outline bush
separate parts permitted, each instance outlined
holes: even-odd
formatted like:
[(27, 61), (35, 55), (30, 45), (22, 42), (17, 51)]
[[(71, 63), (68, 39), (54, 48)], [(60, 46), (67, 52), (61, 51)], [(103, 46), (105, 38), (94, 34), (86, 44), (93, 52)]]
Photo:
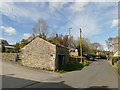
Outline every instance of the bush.
[(111, 57), (110, 59), (112, 62), (113, 63), (117, 62), (119, 59), (119, 57)]
[(19, 59), (22, 59), (21, 56), (22, 58), (22, 55), (20, 51), (18, 54), (19, 55)]
[(6, 53), (10, 53), (10, 50), (8, 49), (5, 50)]
[(96, 57), (100, 55), (92, 54), (93, 57)]
[(12, 49), (6, 49), (5, 52), (8, 53), (14, 53), (16, 52)]
[(102, 58), (100, 59), (106, 59), (106, 55), (98, 55)]

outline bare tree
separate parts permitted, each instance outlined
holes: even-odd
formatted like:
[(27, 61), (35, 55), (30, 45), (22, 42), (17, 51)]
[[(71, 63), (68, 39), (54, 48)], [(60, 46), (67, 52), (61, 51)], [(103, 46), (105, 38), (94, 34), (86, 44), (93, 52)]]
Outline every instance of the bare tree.
[(47, 32), (48, 25), (46, 21), (44, 19), (40, 18), (33, 28), (33, 30), (36, 36), (37, 35), (39, 34), (39, 35), (43, 33), (46, 34)]
[(96, 50), (103, 50), (103, 47), (100, 43), (96, 42), (94, 43), (92, 43), (92, 48)]
[(107, 47), (110, 52), (112, 51), (113, 47), (113, 42), (111, 37), (109, 38), (107, 39), (109, 40), (105, 40), (106, 44)]
[(66, 47), (68, 47), (68, 35), (64, 35), (63, 38), (63, 45)]
[(102, 45), (100, 43), (96, 42), (95, 43), (91, 43), (90, 46), (93, 53), (96, 54), (98, 50), (99, 51), (103, 51), (104, 49)]

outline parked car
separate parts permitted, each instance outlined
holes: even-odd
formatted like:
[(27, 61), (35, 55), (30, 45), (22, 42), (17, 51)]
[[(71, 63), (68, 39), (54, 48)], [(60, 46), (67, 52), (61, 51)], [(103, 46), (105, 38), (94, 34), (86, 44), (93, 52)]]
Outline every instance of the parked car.
[(102, 57), (99, 56), (95, 57), (95, 59), (102, 59), (100, 58)]
[(92, 56), (86, 56), (87, 60), (94, 61), (94, 57)]

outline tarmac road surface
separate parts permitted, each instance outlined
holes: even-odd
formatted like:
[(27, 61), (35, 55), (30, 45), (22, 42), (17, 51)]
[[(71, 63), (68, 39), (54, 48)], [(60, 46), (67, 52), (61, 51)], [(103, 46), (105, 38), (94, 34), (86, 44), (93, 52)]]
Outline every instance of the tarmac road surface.
[(105, 89), (118, 88), (118, 78), (116, 74), (115, 73), (112, 68), (106, 60), (99, 60), (101, 61), (96, 61), (81, 70), (78, 70), (67, 73), (61, 74), (56, 73), (56, 72), (45, 71), (37, 69), (32, 69), (28, 68), (15, 64), (14, 64), (10, 62), (3, 61), (2, 65), (3, 75), (2, 74), (3, 82), (3, 88), (9, 87), (16, 88), (103, 88), (103, 90)]

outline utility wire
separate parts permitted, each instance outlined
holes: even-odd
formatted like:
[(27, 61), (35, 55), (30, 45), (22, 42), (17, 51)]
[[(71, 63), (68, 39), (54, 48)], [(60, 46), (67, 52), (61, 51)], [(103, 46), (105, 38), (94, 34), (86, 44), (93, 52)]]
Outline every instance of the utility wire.
[(68, 21), (72, 24), (77, 28), (80, 29), (80, 27), (79, 27), (75, 24), (63, 14), (56, 8), (54, 7), (52, 8), (56, 9), (56, 11)]
[[(74, 30), (77, 34), (79, 31), (80, 27), (78, 26), (69, 19), (62, 13), (55, 7), (53, 7), (56, 11), (68, 21), (76, 27), (76, 30)], [(86, 36), (89, 36), (85, 34), (83, 34)], [(77, 31), (78, 31), (78, 32), (77, 32)]]
[[(62, 13), (55, 7), (53, 7), (56, 11), (68, 21), (75, 26), (77, 30), (73, 30), (77, 33), (79, 32), (80, 27), (78, 26), (69, 19)], [(89, 35), (83, 34), (86, 36), (87, 36)], [(77, 31), (78, 31), (78, 32), (77, 32)]]

